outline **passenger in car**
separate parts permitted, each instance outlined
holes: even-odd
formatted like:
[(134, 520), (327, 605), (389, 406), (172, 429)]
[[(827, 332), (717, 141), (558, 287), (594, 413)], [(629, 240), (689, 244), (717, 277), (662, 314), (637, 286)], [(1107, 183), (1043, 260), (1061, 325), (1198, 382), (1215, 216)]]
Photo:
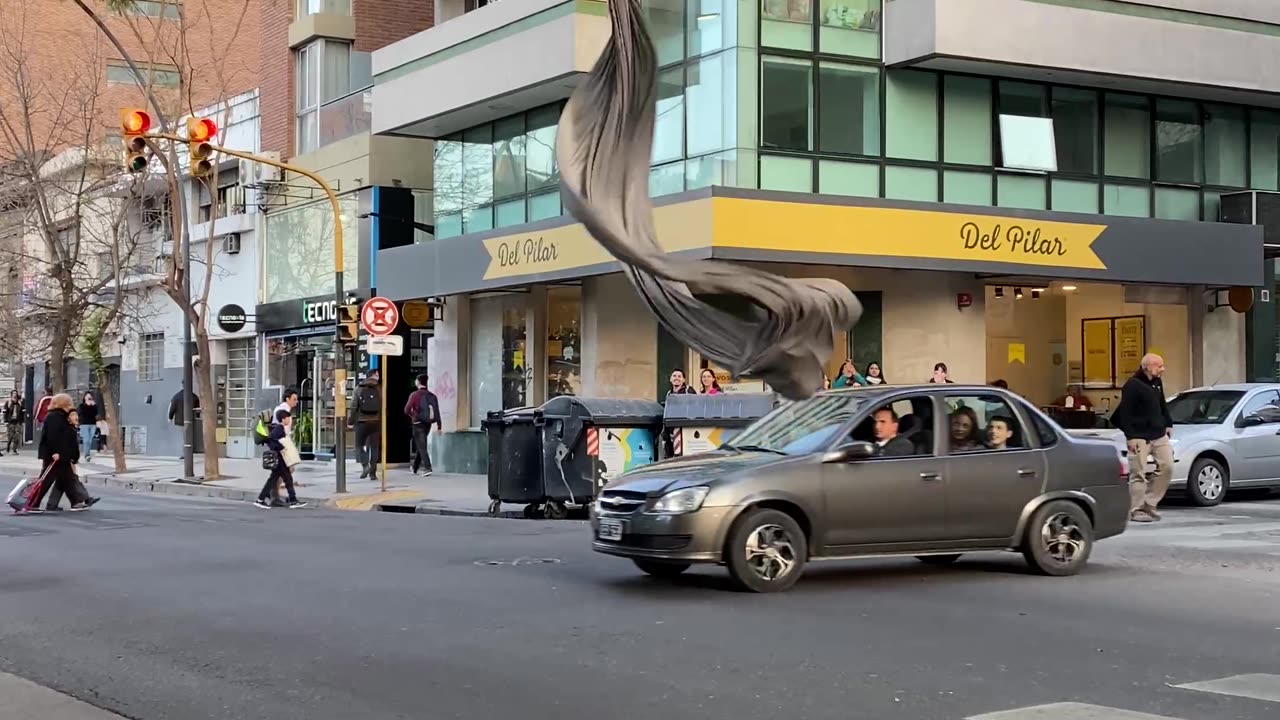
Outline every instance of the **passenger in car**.
[(990, 421), (987, 430), (987, 443), (988, 447), (994, 450), (1001, 450), (1008, 449), (1009, 443), (1013, 437), (1014, 433), (1013, 428), (1013, 423), (1010, 418), (1002, 416), (995, 416)]
[(886, 457), (905, 457), (915, 455), (916, 451), (914, 444), (906, 437), (899, 434), (899, 418), (895, 411), (888, 407), (884, 407), (875, 412), (873, 432), (876, 439), (875, 443), (878, 448), (876, 455)]
[(951, 430), (950, 435), (950, 443), (952, 452), (978, 450), (984, 447), (977, 439), (976, 434), (979, 425), (975, 411), (971, 408), (962, 406), (958, 408), (951, 414), (950, 419)]

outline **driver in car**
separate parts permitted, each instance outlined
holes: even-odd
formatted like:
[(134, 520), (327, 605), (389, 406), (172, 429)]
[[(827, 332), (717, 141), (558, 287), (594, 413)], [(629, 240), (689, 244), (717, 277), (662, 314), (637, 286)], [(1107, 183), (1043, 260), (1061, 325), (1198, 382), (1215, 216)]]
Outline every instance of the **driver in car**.
[(898, 434), (899, 428), (899, 419), (896, 413), (891, 408), (885, 407), (876, 411), (874, 415), (874, 426), (873, 430), (877, 447), (877, 456), (888, 457), (902, 457), (914, 455), (915, 451), (913, 443), (907, 438)]

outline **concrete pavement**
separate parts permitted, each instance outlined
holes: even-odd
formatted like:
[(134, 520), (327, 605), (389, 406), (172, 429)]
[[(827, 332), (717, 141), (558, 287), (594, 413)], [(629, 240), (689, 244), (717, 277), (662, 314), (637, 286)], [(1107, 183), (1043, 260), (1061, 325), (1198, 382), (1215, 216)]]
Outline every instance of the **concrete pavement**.
[(0, 519), (0, 668), (137, 720), (420, 718), (555, 720), (583, 717), (737, 720), (961, 720), (1273, 720), (1278, 716), (1280, 620), (1280, 502), (1239, 503), (1209, 510), (1169, 509), (1164, 520), (1098, 545), (1089, 571), (1073, 579), (1028, 575), (1019, 556), (978, 554), (941, 569), (902, 559), (816, 565), (792, 593), (769, 597), (734, 593), (719, 568), (699, 569), (677, 582), (654, 581), (624, 561), (591, 553), (585, 524), (299, 510), (260, 510), (233, 503), (106, 490), (102, 504), (86, 513)]

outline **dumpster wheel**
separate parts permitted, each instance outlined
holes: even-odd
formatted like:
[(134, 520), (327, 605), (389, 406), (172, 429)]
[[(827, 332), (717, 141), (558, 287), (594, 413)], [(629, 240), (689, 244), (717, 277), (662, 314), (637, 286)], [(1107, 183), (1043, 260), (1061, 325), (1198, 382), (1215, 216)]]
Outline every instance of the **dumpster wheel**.
[(568, 517), (568, 509), (563, 503), (556, 501), (549, 501), (544, 507), (544, 517), (547, 519), (562, 520)]
[(496, 517), (499, 515), (501, 508), (501, 500), (493, 500), (488, 508), (488, 514), (492, 517)]
[(526, 519), (536, 519), (540, 516), (542, 509), (538, 503), (532, 503), (525, 506), (523, 514)]

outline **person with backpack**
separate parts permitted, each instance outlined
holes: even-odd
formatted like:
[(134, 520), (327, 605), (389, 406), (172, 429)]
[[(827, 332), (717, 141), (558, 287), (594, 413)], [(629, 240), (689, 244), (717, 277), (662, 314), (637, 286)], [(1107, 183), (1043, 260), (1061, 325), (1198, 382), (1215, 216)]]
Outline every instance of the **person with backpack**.
[(412, 423), (413, 449), (411, 464), (411, 472), (416, 475), (421, 465), (425, 477), (432, 474), (432, 465), (428, 447), (428, 440), (433, 424), (437, 432), (443, 431), (437, 395), (428, 389), (429, 376), (424, 373), (417, 376), (417, 388), (410, 396), (403, 411)]
[(369, 372), (364, 381), (357, 389), (348, 419), (348, 429), (354, 429), (357, 458), (363, 469), (360, 479), (374, 476), (381, 457), (381, 414), (380, 373), (378, 369), (374, 369)]
[[(307, 502), (297, 500), (291, 469), (301, 461), (299, 455), (289, 436), (292, 424), (292, 416), (288, 410), (276, 410), (265, 445), (275, 454), (275, 460), (268, 477), (254, 505), (259, 508), (269, 509), (274, 507), (295, 508), (306, 508)], [(287, 503), (278, 496), (278, 485), (282, 480), (287, 493)]]

